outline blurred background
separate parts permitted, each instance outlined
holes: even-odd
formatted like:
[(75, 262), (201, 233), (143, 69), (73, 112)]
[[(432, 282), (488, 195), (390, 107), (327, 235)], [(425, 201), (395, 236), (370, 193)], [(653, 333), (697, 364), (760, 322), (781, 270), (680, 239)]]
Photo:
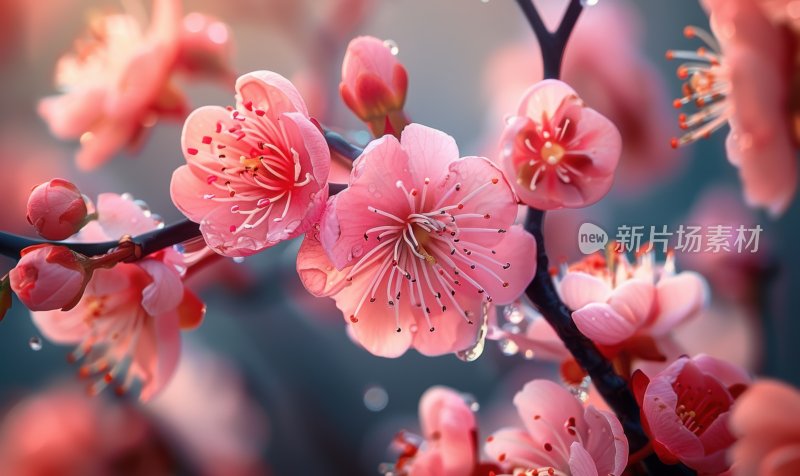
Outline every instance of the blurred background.
[[(204, 448), (216, 448), (220, 461), (244, 462), (241, 474), (377, 474), (379, 463), (393, 459), (386, 449), (399, 428), (416, 429), (418, 397), (432, 385), (448, 385), (474, 397), (487, 435), (508, 419), (511, 396), (530, 378), (555, 375), (553, 364), (531, 360), (491, 341), (480, 359), (466, 364), (453, 356), (425, 358), (412, 351), (400, 359), (375, 358), (350, 341), (334, 301), (307, 296), (295, 274), (294, 256), (300, 242), (289, 242), (238, 263), (229, 262), (195, 284), (207, 304), (207, 317), (200, 329), (184, 334), (185, 354), (178, 376), (164, 395), (143, 409), (110, 394), (102, 397), (108, 404), (130, 406), (163, 436), (153, 453), (178, 460), (184, 474), (233, 474), (233, 462), (220, 469), (196, 456)], [(548, 246), (555, 261), (578, 259), (577, 228), (588, 220), (613, 233), (619, 225), (670, 226), (693, 223), (761, 224), (760, 252), (752, 256), (728, 256), (716, 261), (678, 255), (679, 267), (709, 272), (712, 300), (709, 315), (679, 331), (686, 344), (744, 364), (754, 372), (800, 383), (799, 318), (800, 249), (795, 245), (800, 227), (798, 199), (778, 221), (744, 208), (736, 172), (724, 156), (724, 132), (679, 151), (671, 150), (668, 139), (678, 132), (677, 113), (669, 105), (681, 92), (674, 65), (663, 58), (666, 49), (699, 47), (681, 35), (684, 25), (708, 26), (706, 16), (695, 0), (629, 2), (603, 0), (586, 10), (582, 22), (611, 8), (616, 19), (585, 26), (583, 45), (575, 44), (576, 60), (565, 68), (565, 76), (592, 106), (614, 110), (629, 132), (621, 174), (609, 196), (596, 206), (579, 212), (557, 212), (548, 218)], [(366, 140), (359, 124), (338, 98), (339, 71), (347, 40), (365, 33), (394, 41), (411, 80), (406, 110), (414, 120), (454, 135), (463, 155), (493, 155), (498, 132), (524, 87), (536, 81), (537, 48), (532, 34), (513, 0), (378, 0), (367, 2), (332, 0), (183, 0), (185, 11), (214, 15), (229, 26), (234, 68), (239, 73), (268, 68), (295, 80), (307, 95), (312, 115), (356, 141)], [(137, 151), (120, 155), (92, 173), (78, 172), (73, 159), (76, 145), (55, 140), (35, 111), (38, 100), (55, 92), (52, 79), (56, 61), (84, 30), (90, 12), (119, 11), (127, 1), (51, 0), (44, 2), (2, 0), (0, 66), (3, 80), (0, 92), (0, 225), (7, 231), (32, 235), (24, 215), (28, 190), (57, 175), (75, 182), (90, 198), (107, 191), (127, 192), (144, 201), (168, 223), (182, 218), (169, 199), (170, 173), (184, 162), (179, 145), (181, 123), (162, 121), (151, 129)], [(23, 306), (18, 301), (0, 324), (0, 398), (6, 426), (22, 413), (18, 403), (39, 392), (72, 391), (78, 368), (65, 361), (69, 348), (48, 343), (38, 334)], [(233, 103), (233, 85), (228, 81), (182, 82), (193, 106)], [(562, 0), (540, 0), (543, 10), (559, 10)], [(646, 74), (619, 59), (634, 56)], [(26, 419), (46, 418), (47, 411), (33, 411)], [(651, 120), (657, 132), (641, 131)], [(611, 92), (614, 83), (627, 90)]]

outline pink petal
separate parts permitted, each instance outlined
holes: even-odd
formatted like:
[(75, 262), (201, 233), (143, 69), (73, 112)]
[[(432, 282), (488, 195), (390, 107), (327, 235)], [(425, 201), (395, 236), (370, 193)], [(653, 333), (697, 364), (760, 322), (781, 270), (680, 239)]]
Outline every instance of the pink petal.
[(96, 105), (103, 102), (105, 97), (105, 91), (100, 88), (88, 88), (74, 91), (57, 96), (48, 97), (41, 100), (38, 107), (38, 113), (47, 123), (53, 135), (61, 139), (76, 139), (91, 128), (102, 117), (102, 110)]
[(796, 476), (800, 471), (800, 444), (788, 445), (776, 449), (767, 455), (761, 464), (758, 472), (759, 476)]
[(84, 319), (85, 313), (89, 311), (84, 301), (80, 302), (77, 306), (68, 311), (53, 310), (51, 311), (41, 311), (31, 312), (32, 321), (41, 334), (49, 341), (61, 344), (73, 344), (81, 342), (84, 338), (88, 336), (91, 329)]
[(349, 188), (335, 196), (327, 208), (321, 221), (320, 239), (334, 265), (340, 269), (367, 253), (380, 243), (374, 238), (364, 240), (365, 231), (377, 226), (398, 224), (391, 219), (369, 210), (369, 207), (374, 207), (402, 219), (406, 218), (411, 211), (405, 194), (397, 186), (396, 182), (401, 181), (407, 184), (413, 183), (408, 172), (408, 156), (393, 136), (385, 136), (372, 142), (355, 162)]
[(578, 97), (576, 92), (564, 82), (552, 79), (546, 79), (531, 86), (524, 94), (523, 99), (520, 104), (518, 111), (518, 116), (524, 116), (539, 120), (545, 115), (552, 118), (557, 110), (565, 100), (570, 101), (575, 101)]
[(459, 158), (459, 152), (455, 140), (450, 136), (438, 130), (418, 124), (409, 124), (402, 132), (400, 141), (403, 148), (409, 156), (408, 164), (411, 176), (420, 179), (429, 178), (434, 184), (439, 182), (443, 174), (445, 174), (449, 163)]
[(132, 365), (132, 370), (144, 377), (143, 385), (140, 395), (140, 401), (146, 402), (161, 391), (171, 378), (177, 366), (181, 347), (179, 317), (176, 311), (152, 317), (146, 321), (145, 328), (141, 330)]
[(475, 458), (477, 454), (476, 441), (476, 425), (475, 416), (459, 393), (444, 387), (433, 387), (425, 392), (420, 400), (419, 414), (422, 425), (423, 435), (441, 456), (443, 475), (459, 476), (470, 472), (476, 463)]
[(698, 367), (700, 371), (708, 375), (712, 376), (724, 386), (729, 388), (736, 385), (747, 385), (751, 382), (751, 378), (745, 370), (738, 366), (730, 363), (726, 361), (702, 354), (699, 354), (692, 359), (693, 363)]
[(571, 271), (566, 274), (559, 284), (559, 292), (565, 304), (571, 309), (579, 309), (591, 303), (605, 303), (610, 296), (612, 290), (606, 281), (592, 275), (583, 272)]
[(596, 476), (600, 474), (591, 456), (581, 444), (577, 442), (573, 442), (570, 447), (569, 458), (569, 465), (571, 476)]
[(494, 433), (488, 438), (484, 448), (487, 455), (495, 461), (500, 461), (500, 464), (524, 467), (541, 467), (551, 465), (553, 461), (543, 456), (543, 451), (539, 450), (537, 444), (531, 437), (527, 431), (514, 428), (504, 428)]
[(146, 216), (144, 210), (131, 200), (123, 198), (119, 194), (109, 193), (98, 194), (97, 204), (98, 222), (110, 240), (116, 240), (126, 235), (134, 236), (151, 231), (156, 228), (157, 224), (151, 217)]
[(608, 303), (616, 312), (625, 317), (638, 329), (648, 321), (652, 313), (655, 295), (655, 290), (653, 284), (640, 279), (635, 278), (625, 281), (614, 289)]
[[(417, 326), (412, 346), (423, 355), (434, 356), (446, 354), (466, 349), (473, 346), (476, 340), (481, 320), (482, 304), (479, 298), (470, 299), (464, 296), (456, 294), (456, 299), (464, 310), (471, 313), (472, 324), (461, 314), (451, 306), (444, 312), (436, 312), (430, 317), (431, 325), (435, 329), (432, 333), (427, 321), (424, 316), (424, 311), (418, 308), (409, 309), (408, 312), (413, 313), (416, 319)], [(425, 289), (426, 303), (432, 303), (436, 305), (433, 295)]]
[(564, 446), (560, 449), (567, 453), (570, 444), (578, 438), (567, 430), (567, 423), (575, 422), (574, 431), (581, 435), (585, 435), (588, 428), (586, 421), (583, 417), (584, 411), (582, 404), (565, 389), (556, 383), (546, 380), (533, 380), (525, 385), (521, 391), (515, 395), (513, 400), (521, 419), (532, 439), (535, 448), (545, 448), (549, 445), (553, 446), (552, 454), (558, 454), (557, 447)]
[[(685, 427), (676, 413), (676, 409), (678, 400), (669, 378), (662, 373), (651, 381), (645, 392), (642, 408), (643, 415), (655, 439), (672, 453), (682, 460), (689, 458), (699, 458), (704, 456), (703, 446), (699, 438)], [(673, 372), (680, 372), (681, 367), (674, 364), (668, 369)]]
[(628, 442), (621, 424), (614, 414), (606, 411), (599, 411), (592, 406), (588, 406), (585, 412), (585, 417), (589, 430), (588, 441), (584, 440), (584, 446), (596, 466), (597, 474), (604, 474), (621, 475), (627, 465), (628, 457)]
[(472, 274), (473, 278), (478, 282), (483, 284), (486, 291), (491, 298), (493, 303), (502, 305), (511, 303), (521, 295), (533, 278), (536, 271), (536, 242), (533, 236), (518, 225), (512, 225), (503, 236), (502, 240), (493, 247), (496, 253), (490, 256), (501, 263), (511, 264), (507, 269), (492, 267), (490, 272), (482, 268), (477, 268)]
[(696, 273), (690, 272), (683, 272), (677, 275), (663, 278), (656, 284), (657, 315), (648, 333), (654, 336), (660, 336), (665, 334), (688, 319), (695, 316), (708, 298), (707, 285), (703, 277)]
[(572, 317), (579, 330), (586, 336), (597, 343), (603, 345), (615, 345), (625, 340), (633, 335), (636, 331), (638, 327), (636, 323), (632, 322), (607, 304), (603, 303), (592, 303), (572, 313)]
[(93, 170), (109, 160), (130, 144), (132, 140), (142, 133), (141, 118), (134, 118), (134, 121), (102, 121), (96, 128), (88, 131), (92, 134), (86, 136), (81, 143), (81, 147), (76, 154), (76, 163), (79, 169), (86, 171)]
[(165, 313), (174, 311), (183, 299), (184, 291), (182, 281), (180, 276), (174, 267), (168, 266), (162, 262), (154, 259), (146, 259), (136, 263), (148, 274), (149, 274), (153, 281), (142, 289), (142, 307), (152, 316), (157, 316)]
[(279, 74), (269, 71), (255, 71), (239, 77), (236, 82), (237, 100), (237, 107), (242, 108), (244, 104), (251, 101), (254, 108), (265, 110), (268, 116), (275, 118), (285, 112), (299, 112), (308, 118), (308, 113), (305, 103), (297, 90), (291, 82)]
[(345, 284), (344, 280), (348, 270), (340, 271), (334, 267), (318, 239), (313, 233), (309, 233), (305, 236), (298, 252), (296, 265), (299, 277), (305, 288), (313, 295), (319, 297), (332, 295), (339, 291)]

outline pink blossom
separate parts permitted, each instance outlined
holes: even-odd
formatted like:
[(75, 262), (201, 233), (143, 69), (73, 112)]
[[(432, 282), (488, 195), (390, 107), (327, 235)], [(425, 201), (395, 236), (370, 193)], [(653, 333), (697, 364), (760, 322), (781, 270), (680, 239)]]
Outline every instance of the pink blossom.
[(20, 260), (14, 269), (10, 271), (9, 276), (11, 288), (17, 296), (31, 311), (45, 311), (57, 309), (67, 309), (73, 307), (80, 298), (87, 281), (88, 276), (83, 261), (80, 256), (66, 247), (43, 244), (29, 247), (22, 250)]
[(634, 374), (632, 385), (640, 406), (643, 423), (659, 458), (666, 463), (673, 464), (679, 461), (702, 474), (718, 474), (727, 470), (726, 451), (736, 441), (728, 426), (730, 411), (736, 397), (751, 380), (741, 368), (709, 356), (700, 355), (694, 358), (682, 357), (649, 380), (640, 370)]
[(384, 42), (374, 37), (362, 36), (354, 39), (349, 43), (342, 66), (342, 81), (340, 85), (340, 93), (346, 105), (363, 121), (368, 124), (374, 136), (379, 137), (385, 134), (399, 135), (408, 122), (403, 111), (408, 85), (407, 71)]
[[(633, 2), (618, 0), (603, 0), (581, 16), (571, 36), (562, 65), (562, 79), (577, 91), (581, 98), (616, 125), (622, 137), (624, 145), (615, 177), (615, 191), (640, 192), (655, 182), (662, 181), (682, 165), (678, 154), (669, 147), (672, 126), (666, 85), (652, 60), (642, 51), (644, 23)], [(501, 119), (515, 108), (522, 93), (532, 84), (543, 79), (543, 69), (540, 55), (535, 52), (540, 48), (534, 42), (520, 41), (501, 48), (491, 57), (486, 69), (486, 89), (491, 99), (493, 124), (502, 124)], [(560, 2), (537, 2), (545, 20), (557, 20), (563, 12)], [(499, 133), (492, 131), (491, 147), (495, 152)]]
[(488, 159), (477, 157), (458, 158), (458, 148), (451, 137), (439, 131), (412, 123), (403, 132), (400, 140), (388, 135), (372, 142), (355, 162), (348, 189), (331, 198), (321, 221), (319, 240), (325, 253), (320, 252), (314, 234), (308, 234), (298, 256), (298, 267), (304, 282), (314, 294), (332, 296), (348, 322), (356, 339), (372, 354), (389, 357), (399, 356), (412, 346), (425, 355), (437, 355), (462, 350), (475, 342), (479, 322), (489, 303), (509, 303), (519, 296), (535, 273), (535, 241), (531, 235), (513, 224), (517, 207), (513, 192), (500, 171)]
[[(96, 380), (89, 387), (89, 392), (96, 393), (118, 380), (118, 391), (127, 391), (136, 379), (142, 384), (140, 399), (144, 401), (156, 394), (168, 381), (175, 369), (180, 351), (180, 328), (198, 326), (205, 309), (201, 301), (182, 284), (182, 273), (186, 270), (182, 255), (172, 249), (166, 249), (133, 263), (120, 263), (109, 269), (99, 269), (95, 271), (77, 305), (69, 311), (44, 311), (32, 313), (33, 321), (45, 337), (52, 341), (63, 344), (78, 344), (71, 356), (71, 360), (84, 359), (80, 372), (83, 377), (95, 376)], [(100, 194), (97, 206), (98, 219), (88, 224), (76, 238), (82, 241), (104, 241), (118, 239), (124, 234), (136, 234), (156, 228), (157, 222), (131, 201), (114, 194)]]
[(61, 58), (56, 69), (56, 85), (65, 93), (43, 99), (39, 105), (39, 112), (48, 124), (53, 134), (62, 139), (80, 139), (81, 147), (76, 156), (78, 167), (87, 170), (96, 168), (126, 146), (132, 146), (157, 117), (173, 116), (182, 117), (185, 113), (185, 100), (168, 79), (178, 53), (180, 0), (155, 0), (151, 24), (145, 28), (132, 15), (114, 14), (97, 17), (91, 25), (87, 38), (77, 41), (75, 51)]
[(736, 476), (787, 476), (800, 473), (800, 393), (789, 385), (775, 380), (761, 380), (752, 385), (734, 404), (729, 425), (737, 440), (731, 453), (733, 462), (732, 472)]
[(218, 253), (228, 256), (247, 256), (306, 232), (319, 218), (328, 195), (327, 180), (330, 167), (330, 152), (321, 131), (310, 121), (304, 102), (293, 85), (283, 77), (273, 72), (257, 71), (240, 77), (236, 82), (237, 106), (231, 110), (216, 106), (207, 106), (196, 110), (187, 118), (182, 135), (182, 145), (187, 164), (178, 168), (172, 176), (171, 193), (173, 202), (189, 219), (198, 223), (208, 245)]
[(18, 476), (85, 475), (103, 475), (128, 473), (131, 469), (131, 462), (136, 462), (136, 467), (148, 474), (174, 474), (174, 459), (152, 423), (132, 405), (121, 402), (115, 404), (100, 398), (89, 398), (78, 389), (68, 386), (59, 386), (17, 402), (3, 417), (0, 432), (0, 466), (5, 474)]
[(666, 335), (675, 327), (697, 314), (707, 299), (706, 283), (699, 274), (692, 272), (675, 273), (673, 258), (669, 255), (664, 265), (656, 265), (653, 252), (641, 254), (636, 263), (630, 264), (624, 255), (618, 255), (611, 264), (597, 254), (576, 265), (560, 280), (559, 291), (566, 305), (573, 310), (572, 317), (579, 330), (585, 335), (597, 343), (606, 346), (615, 346), (636, 336), (645, 336), (657, 339)]
[(397, 474), (412, 476), (459, 476), (472, 474), (478, 462), (477, 427), (475, 416), (461, 395), (454, 390), (444, 387), (432, 387), (422, 395), (419, 405), (419, 413), (422, 430), (422, 438), (419, 442), (403, 431), (396, 437), (395, 444), (401, 451), (401, 455), (392, 471)]
[(514, 189), (524, 203), (532, 207), (546, 210), (562, 208), (579, 208), (593, 204), (605, 195), (611, 187), (622, 147), (620, 132), (609, 120), (594, 110), (586, 107), (573, 89), (561, 81), (549, 79), (533, 85), (524, 95), (516, 115), (511, 117), (501, 140), (500, 161), (506, 174), (514, 179)]
[(192, 76), (207, 75), (226, 81), (235, 79), (235, 75), (231, 69), (233, 44), (228, 26), (216, 18), (196, 12), (192, 12), (185, 16), (182, 21), (179, 51), (176, 67)]
[(795, 72), (787, 59), (794, 56), (794, 42), (782, 24), (770, 21), (757, 0), (703, 0), (703, 4), (710, 13), (712, 30), (717, 38), (699, 28), (687, 27), (685, 33), (687, 37), (700, 39), (705, 44), (696, 51), (669, 51), (667, 57), (689, 60), (678, 68), (678, 76), (685, 80), (683, 97), (675, 101), (676, 108), (692, 103), (698, 111), (679, 116), (680, 125), (688, 132), (673, 142), (674, 146), (684, 145), (709, 135), (726, 124), (731, 124), (726, 146), (729, 161), (738, 168), (744, 188), (744, 196), (749, 205), (767, 208), (774, 216), (783, 213), (789, 205), (797, 189), (798, 173), (795, 142), (797, 138), (797, 111), (789, 106)]
[(76, 233), (84, 223), (88, 212), (83, 196), (76, 186), (67, 180), (56, 178), (37, 186), (32, 190), (27, 203), (27, 220), (36, 230), (39, 235), (49, 240), (63, 240)]
[(488, 438), (485, 449), (489, 456), (497, 460), (507, 473), (520, 474), (559, 474), (576, 476), (621, 475), (627, 465), (628, 443), (621, 425), (613, 413), (598, 410), (591, 406), (585, 407), (565, 389), (553, 382), (545, 380), (532, 380), (514, 398), (514, 403), (525, 429), (511, 428), (501, 429)]

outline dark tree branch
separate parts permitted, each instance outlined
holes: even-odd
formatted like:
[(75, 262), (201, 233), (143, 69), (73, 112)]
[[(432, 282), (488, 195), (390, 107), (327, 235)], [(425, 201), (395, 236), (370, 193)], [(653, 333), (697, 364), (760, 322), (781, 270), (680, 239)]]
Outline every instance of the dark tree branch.
[(348, 142), (344, 137), (337, 133), (328, 129), (323, 128), (323, 134), (331, 150), (336, 152), (345, 157), (354, 160), (363, 153), (363, 149)]

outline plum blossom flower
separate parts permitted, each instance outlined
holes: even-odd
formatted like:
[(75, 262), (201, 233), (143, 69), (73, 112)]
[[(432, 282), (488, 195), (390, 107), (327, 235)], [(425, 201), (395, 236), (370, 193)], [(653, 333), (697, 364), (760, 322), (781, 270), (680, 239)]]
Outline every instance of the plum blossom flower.
[(49, 240), (63, 240), (76, 233), (85, 222), (87, 214), (87, 207), (82, 195), (76, 186), (67, 180), (56, 178), (37, 186), (32, 190), (27, 203), (27, 220), (36, 230), (39, 235)]
[(440, 476), (487, 475), (490, 466), (479, 464), (478, 430), (475, 415), (461, 394), (447, 387), (432, 387), (425, 392), (419, 401), (419, 414), (422, 432), (421, 437), (404, 431), (400, 432), (393, 443), (401, 452), (398, 459), (391, 469), (391, 473), (400, 476)]
[(31, 311), (42, 311), (58, 309), (68, 309), (74, 306), (80, 298), (88, 280), (89, 274), (84, 264), (86, 260), (76, 253), (66, 247), (41, 244), (22, 249), (20, 261), (9, 273), (9, 277), (11, 288), (17, 296)]
[[(562, 63), (562, 80), (574, 88), (585, 102), (613, 122), (620, 131), (624, 145), (615, 177), (615, 191), (639, 192), (677, 170), (682, 162), (668, 145), (671, 136), (669, 100), (665, 83), (654, 63), (641, 48), (645, 23), (632, 2), (621, 0), (605, 0), (592, 7), (591, 12), (580, 17), (570, 37), (568, 51)], [(516, 107), (522, 93), (532, 84), (543, 79), (543, 68), (540, 55), (534, 53), (540, 47), (531, 41), (520, 41), (498, 49), (492, 56), (486, 68), (485, 83), (492, 107), (491, 124), (503, 125), (502, 119)], [(540, 2), (536, 5), (546, 22), (558, 20), (563, 12), (559, 2)], [(490, 148), (495, 152), (499, 132), (491, 130)]]
[(178, 53), (181, 9), (179, 0), (154, 0), (151, 24), (145, 28), (133, 15), (113, 14), (94, 18), (87, 37), (76, 42), (75, 51), (59, 59), (56, 70), (56, 86), (65, 93), (43, 99), (39, 105), (39, 113), (48, 124), (53, 134), (62, 139), (80, 139), (81, 147), (76, 156), (78, 167), (87, 170), (96, 168), (124, 147), (134, 145), (145, 129), (159, 117), (183, 117), (186, 109), (184, 97), (170, 84), (169, 77)]
[(191, 220), (200, 223), (200, 229), (208, 245), (217, 252), (226, 256), (247, 256), (306, 232), (319, 218), (328, 195), (327, 180), (330, 167), (330, 153), (322, 133), (310, 120), (304, 102), (295, 88), (287, 79), (273, 72), (257, 71), (241, 76), (236, 83), (236, 108), (228, 109), (216, 106), (207, 106), (196, 110), (187, 118), (182, 135), (182, 145), (187, 164), (174, 171), (171, 183), (172, 202)]
[[(140, 399), (146, 401), (158, 392), (169, 380), (175, 369), (180, 351), (180, 329), (198, 326), (205, 311), (203, 303), (181, 283), (186, 267), (183, 255), (170, 248), (148, 256), (134, 263), (120, 263), (109, 269), (97, 269), (88, 283), (82, 297), (75, 307), (68, 311), (32, 311), (33, 322), (47, 339), (62, 344), (78, 344), (69, 357), (73, 361), (84, 359), (79, 372), (82, 377), (95, 376), (96, 380), (89, 386), (89, 393), (96, 393), (118, 380), (117, 391), (126, 392), (137, 379), (142, 384)], [(118, 239), (125, 234), (137, 234), (155, 229), (159, 222), (130, 200), (115, 194), (100, 194), (97, 206), (98, 219), (87, 224), (75, 238), (80, 241), (100, 242)]]
[(718, 474), (727, 470), (726, 451), (736, 441), (728, 426), (732, 407), (736, 398), (750, 381), (749, 376), (740, 368), (724, 361), (703, 355), (692, 358), (682, 357), (649, 380), (642, 371), (635, 372), (631, 384), (640, 406), (643, 424), (660, 459), (666, 463), (673, 464), (679, 461), (702, 474)]
[(798, 474), (800, 470), (800, 392), (789, 385), (775, 380), (760, 380), (747, 389), (734, 404), (729, 425), (738, 440), (733, 447), (731, 454), (733, 463), (732, 472), (735, 476), (776, 476)]
[(750, 206), (767, 208), (774, 216), (783, 213), (789, 205), (797, 189), (798, 175), (797, 157), (798, 115), (793, 89), (796, 66), (788, 59), (796, 56), (795, 42), (781, 23), (770, 20), (758, 0), (703, 0), (702, 5), (709, 11), (713, 35), (697, 27), (688, 27), (683, 31), (687, 37), (700, 39), (705, 44), (695, 51), (668, 51), (666, 57), (685, 60), (677, 69), (678, 77), (686, 81), (683, 86), (684, 97), (675, 100), (675, 107), (693, 104), (697, 112), (679, 115), (679, 124), (688, 132), (673, 141), (675, 148), (709, 136), (726, 124), (731, 125), (726, 144), (728, 160), (738, 168), (744, 189), (744, 196)]
[(154, 424), (132, 404), (121, 401), (113, 402), (98, 398), (89, 398), (77, 388), (67, 385), (58, 385), (43, 392), (26, 398), (13, 406), (3, 417), (0, 429), (0, 466), (5, 474), (20, 476), (44, 476), (58, 474), (85, 475), (131, 474), (131, 462), (136, 462), (135, 467), (146, 474), (159, 475), (181, 473), (176, 463), (176, 456), (170, 449)]
[(638, 335), (644, 335), (657, 339), (666, 335), (676, 326), (697, 315), (707, 298), (707, 287), (702, 276), (693, 272), (675, 273), (673, 255), (669, 255), (666, 262), (660, 266), (656, 264), (653, 252), (646, 252), (640, 256), (635, 264), (629, 263), (624, 255), (615, 256), (609, 264), (602, 256), (593, 255), (573, 266), (559, 282), (559, 291), (566, 305), (573, 310), (572, 317), (579, 330), (596, 343), (607, 346), (614, 346)]
[(384, 42), (374, 37), (362, 36), (354, 39), (349, 43), (342, 66), (342, 81), (340, 85), (340, 93), (345, 104), (363, 121), (367, 123), (375, 138), (386, 134), (399, 135), (408, 122), (403, 111), (408, 85), (407, 71)]
[(472, 324), (484, 314), (489, 303), (506, 303), (518, 298), (535, 273), (535, 242), (532, 236), (514, 223), (517, 207), (513, 192), (500, 170), (484, 157), (459, 157), (454, 139), (442, 132), (413, 123), (405, 128), (399, 141), (393, 136), (387, 135), (372, 142), (355, 162), (348, 188), (330, 199), (321, 221), (319, 235), (308, 233), (298, 256), (298, 268), (309, 291), (319, 296), (332, 296), (348, 322), (357, 341), (373, 354), (390, 357), (399, 356), (412, 346), (425, 355), (437, 355), (462, 350), (475, 342), (478, 326)]
[(628, 457), (628, 443), (620, 423), (613, 413), (598, 410), (591, 406), (585, 407), (565, 389), (553, 382), (545, 380), (532, 380), (514, 398), (514, 402), (525, 429), (509, 428), (501, 429), (488, 438), (484, 448), (489, 456), (498, 461), (508, 474), (548, 474), (562, 476), (574, 476), (621, 475), (626, 466)]
[(561, 81), (549, 79), (533, 85), (524, 95), (516, 115), (511, 117), (501, 140), (500, 162), (507, 175), (512, 178), (515, 191), (522, 201), (532, 207), (547, 210), (562, 208), (579, 208), (593, 204), (605, 195), (611, 187), (622, 147), (620, 132), (609, 120), (594, 110), (586, 107), (573, 89)]

